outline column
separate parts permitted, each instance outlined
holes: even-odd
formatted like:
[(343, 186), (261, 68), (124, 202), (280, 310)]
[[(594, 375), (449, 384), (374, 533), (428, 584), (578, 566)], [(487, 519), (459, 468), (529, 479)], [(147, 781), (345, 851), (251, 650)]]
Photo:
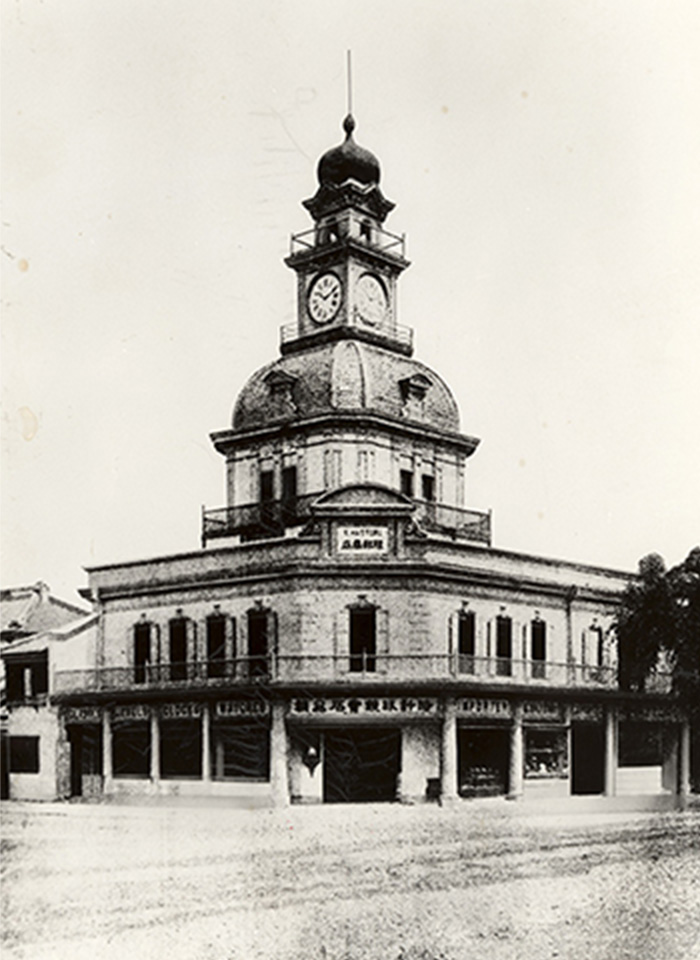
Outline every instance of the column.
[(103, 764), (103, 792), (108, 793), (112, 785), (113, 774), (112, 759), (112, 738), (111, 715), (109, 708), (105, 707), (102, 716), (102, 742)]
[(279, 807), (289, 805), (289, 794), (287, 770), (287, 739), (285, 721), (285, 703), (275, 701), (272, 705), (272, 723), (270, 735), (271, 789), (272, 798), (274, 806)]
[(210, 707), (208, 703), (204, 703), (203, 706), (201, 719), (202, 729), (202, 780), (205, 782), (211, 782), (211, 763), (210, 740)]
[(514, 704), (513, 723), (511, 730), (510, 755), (509, 782), (508, 799), (514, 800), (521, 799), (523, 792), (523, 771), (524, 759), (523, 736), (523, 709), (521, 703)]
[(680, 800), (681, 806), (685, 808), (690, 790), (690, 757), (691, 737), (690, 724), (688, 720), (684, 720), (681, 725), (679, 733), (679, 754), (678, 777), (678, 793)]
[(612, 705), (605, 707), (605, 766), (604, 795), (611, 797), (616, 795), (617, 747), (617, 723), (616, 708)]
[(150, 777), (153, 784), (157, 791), (160, 781), (160, 729), (158, 708), (154, 706), (151, 710), (150, 724), (151, 740), (151, 754)]
[(442, 804), (453, 802), (458, 799), (457, 782), (457, 769), (458, 765), (457, 752), (457, 730), (456, 707), (455, 701), (448, 698), (445, 702), (445, 709), (442, 732), (440, 776), (441, 780), (441, 800)]

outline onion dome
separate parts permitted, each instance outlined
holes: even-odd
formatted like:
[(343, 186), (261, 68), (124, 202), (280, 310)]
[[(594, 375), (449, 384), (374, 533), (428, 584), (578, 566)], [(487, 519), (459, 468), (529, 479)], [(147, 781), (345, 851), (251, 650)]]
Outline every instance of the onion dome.
[(353, 133), (356, 124), (352, 115), (348, 114), (343, 122), (346, 137), (343, 143), (330, 149), (320, 157), (317, 169), (318, 180), (321, 187), (328, 185), (339, 186), (349, 180), (353, 180), (363, 185), (379, 184), (380, 178), (380, 163), (373, 153), (355, 143)]

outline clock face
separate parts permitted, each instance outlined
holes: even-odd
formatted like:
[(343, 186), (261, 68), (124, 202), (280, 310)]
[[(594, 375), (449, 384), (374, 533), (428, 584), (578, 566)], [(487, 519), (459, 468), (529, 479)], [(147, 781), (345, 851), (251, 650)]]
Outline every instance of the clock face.
[(322, 274), (315, 279), (310, 287), (307, 299), (308, 311), (312, 320), (320, 325), (330, 322), (337, 314), (341, 304), (342, 296), (342, 285), (340, 280), (334, 273), (328, 272)]
[(374, 325), (380, 324), (384, 320), (388, 307), (388, 298), (385, 286), (381, 280), (373, 274), (365, 273), (358, 279), (355, 290), (355, 300), (357, 312), (361, 320), (367, 324)]

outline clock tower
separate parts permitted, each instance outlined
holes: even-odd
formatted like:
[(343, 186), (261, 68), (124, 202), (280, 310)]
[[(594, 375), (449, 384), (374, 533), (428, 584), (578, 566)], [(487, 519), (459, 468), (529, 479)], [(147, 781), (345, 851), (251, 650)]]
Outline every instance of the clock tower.
[(356, 121), (348, 114), (343, 123), (345, 141), (325, 152), (318, 164), (317, 173), (319, 186), (314, 196), (303, 203), (314, 221), (313, 229), (292, 236), (290, 253), (285, 262), (298, 276), (297, 321), (282, 330), (282, 354), (292, 353), (315, 344), (345, 339), (364, 340), (409, 356), (412, 352), (412, 331), (397, 323), (396, 289), (398, 276), (409, 264), (404, 255), (404, 238), (385, 231), (382, 224), (395, 205), (385, 198), (380, 188), (380, 166), (376, 156), (356, 143), (353, 136)]

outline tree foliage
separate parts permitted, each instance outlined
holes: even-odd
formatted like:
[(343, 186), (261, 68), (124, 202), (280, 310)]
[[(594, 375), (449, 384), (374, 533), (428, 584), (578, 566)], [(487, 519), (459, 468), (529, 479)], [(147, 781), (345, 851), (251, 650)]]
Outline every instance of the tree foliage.
[(647, 680), (657, 667), (661, 656), (665, 656), (672, 671), (674, 689), (692, 714), (700, 715), (700, 547), (695, 547), (681, 564), (666, 571), (663, 559), (657, 554), (649, 554), (640, 561), (638, 578), (630, 584), (624, 592), (616, 620), (620, 684), (623, 689), (643, 691)]

